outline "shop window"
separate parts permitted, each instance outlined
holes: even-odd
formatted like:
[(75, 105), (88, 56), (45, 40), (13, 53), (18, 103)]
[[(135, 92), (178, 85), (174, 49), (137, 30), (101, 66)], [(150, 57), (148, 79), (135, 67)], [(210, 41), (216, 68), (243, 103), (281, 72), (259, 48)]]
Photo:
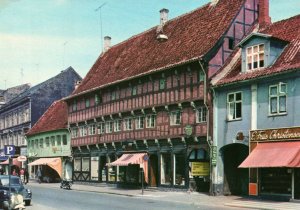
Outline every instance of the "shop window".
[(198, 107), (196, 111), (196, 121), (197, 123), (206, 122), (207, 112), (207, 111), (206, 107)]
[(161, 154), (161, 184), (165, 184), (170, 185), (172, 180), (171, 167), (171, 155), (169, 154)]
[(237, 120), (242, 118), (242, 92), (237, 92), (233, 93), (229, 93), (227, 96), (227, 116), (228, 120)]
[(98, 124), (98, 134), (103, 134), (105, 131), (105, 123), (102, 122)]
[(74, 158), (74, 171), (81, 171), (81, 158)]
[[(112, 182), (116, 181), (116, 168), (118, 167), (108, 167), (108, 181)], [(114, 155), (112, 155), (108, 157), (108, 163), (114, 162), (116, 160)]]
[(125, 131), (132, 130), (133, 129), (132, 122), (132, 118), (128, 118), (124, 119), (124, 129)]
[(61, 137), (62, 136), (58, 135), (56, 137), (57, 142), (57, 146), (61, 146)]
[(107, 122), (106, 122), (105, 126), (106, 124), (106, 133), (112, 133), (113, 131), (113, 121), (109, 121)]
[(63, 144), (63, 145), (67, 145), (67, 136), (65, 135), (63, 135), (63, 142), (62, 140)]
[(287, 103), (286, 105), (287, 99), (287, 85), (286, 83), (282, 83), (280, 82), (279, 84), (270, 86), (269, 89), (269, 113), (270, 115), (285, 114), (287, 111)]
[(146, 118), (146, 128), (154, 128), (156, 123), (156, 115), (147, 115)]
[(136, 129), (143, 129), (144, 127), (144, 116), (138, 116), (136, 119)]
[(198, 149), (195, 149), (190, 152), (189, 157), (189, 161), (204, 161), (209, 160), (208, 154), (206, 150), (202, 148)]
[(170, 125), (180, 125), (181, 123), (181, 111), (174, 111), (170, 113)]
[(185, 155), (183, 154), (174, 154), (174, 161), (175, 161), (174, 165), (175, 177), (174, 181), (175, 181), (174, 185), (180, 186), (184, 186), (185, 184)]
[(99, 166), (99, 157), (91, 157), (91, 180), (96, 181), (98, 181), (98, 178), (99, 174), (98, 176)]
[(90, 160), (90, 158), (88, 157), (83, 157), (82, 160), (82, 171), (89, 171), (90, 169), (90, 164), (89, 166)]
[(121, 131), (121, 126), (122, 122), (119, 118), (118, 120), (115, 120), (114, 123), (114, 132), (118, 132)]
[(264, 44), (259, 44), (261, 45), (255, 45), (247, 48), (246, 50), (247, 66), (247, 70), (252, 70), (265, 67), (264, 66)]

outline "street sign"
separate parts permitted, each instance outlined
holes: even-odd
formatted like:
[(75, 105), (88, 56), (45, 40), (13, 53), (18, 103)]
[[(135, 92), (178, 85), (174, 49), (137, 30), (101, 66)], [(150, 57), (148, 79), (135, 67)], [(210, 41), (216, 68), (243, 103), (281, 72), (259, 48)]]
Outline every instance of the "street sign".
[(0, 161), (4, 161), (8, 159), (8, 156), (6, 156), (3, 149), (0, 149)]
[(27, 161), (27, 157), (25, 156), (21, 156), (17, 157), (17, 159), (19, 162), (23, 162)]
[(4, 154), (8, 156), (13, 156), (15, 153), (15, 146), (13, 145), (5, 145), (4, 148)]

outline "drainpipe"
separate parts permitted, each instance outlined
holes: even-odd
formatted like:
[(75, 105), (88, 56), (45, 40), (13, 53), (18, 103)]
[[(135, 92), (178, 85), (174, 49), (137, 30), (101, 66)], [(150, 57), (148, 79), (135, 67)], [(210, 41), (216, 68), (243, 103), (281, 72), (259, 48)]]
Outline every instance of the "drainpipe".
[[(210, 119), (210, 112), (209, 108), (207, 104), (207, 75), (203, 66), (201, 60), (198, 61), (202, 71), (205, 77), (204, 82), (204, 104), (206, 108), (207, 112), (207, 129), (206, 140), (209, 147), (209, 151), (211, 152), (211, 144), (210, 140), (209, 131), (210, 125), (209, 127)], [(212, 174), (212, 170), (213, 168), (210, 159), (210, 194), (212, 195), (214, 191), (213, 188), (212, 178), (213, 178)]]

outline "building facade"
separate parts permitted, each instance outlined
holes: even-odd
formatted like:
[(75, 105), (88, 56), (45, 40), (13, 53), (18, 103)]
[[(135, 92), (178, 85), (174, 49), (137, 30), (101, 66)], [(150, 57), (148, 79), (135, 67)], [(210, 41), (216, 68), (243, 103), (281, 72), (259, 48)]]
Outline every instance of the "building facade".
[(30, 88), (24, 92), (18, 95), (0, 108), (0, 122), (1, 127), (0, 132), (0, 148), (4, 148), (4, 145), (16, 145), (16, 156), (21, 155), (27, 156), (27, 143), (25, 137), (25, 133), (33, 126), (52, 103), (54, 101), (67, 96), (74, 90), (74, 84), (82, 78), (76, 73), (72, 67), (70, 67), (54, 77), (44, 82)]
[(47, 110), (41, 117), (35, 125), (26, 133), (28, 157), (28, 165), (32, 168), (28, 169), (30, 177), (34, 178), (39, 166), (41, 170), (43, 177), (45, 181), (57, 181), (63, 179), (72, 179), (72, 165), (70, 137), (70, 133), (67, 126), (67, 104), (63, 101), (55, 101)]
[(296, 199), (300, 199), (299, 178), (299, 127), (300, 123), (297, 108), (299, 101), (299, 76), (300, 64), (299, 33), (300, 15), (268, 25), (259, 29), (257, 33), (253, 33), (239, 43), (240, 49), (236, 50), (231, 60), (213, 80), (214, 106), (214, 144), (218, 152), (218, 159), (214, 177), (215, 189), (226, 194), (248, 194), (256, 196), (276, 196)]
[[(69, 109), (68, 121), (71, 132), (71, 142), (74, 158), (74, 166), (73, 179), (78, 181), (97, 182), (140, 183), (143, 178), (149, 186), (159, 186), (189, 188), (208, 192), (210, 180), (210, 147), (211, 139), (209, 133), (210, 128), (209, 124), (211, 106), (210, 100), (207, 96), (207, 81), (221, 68), (233, 51), (234, 46), (251, 30), (258, 17), (258, 1), (245, 1), (231, 0), (210, 3), (200, 8), (172, 20), (168, 20), (168, 9), (161, 10), (161, 21), (160, 25), (133, 37), (115, 46), (110, 47), (110, 37), (106, 37), (105, 51), (100, 56), (82, 82), (70, 97), (66, 98)], [(132, 162), (139, 163), (140, 167), (130, 166)], [(133, 160), (124, 161), (124, 155)], [(139, 173), (144, 173), (144, 179)], [(136, 162), (132, 159), (140, 160)]]

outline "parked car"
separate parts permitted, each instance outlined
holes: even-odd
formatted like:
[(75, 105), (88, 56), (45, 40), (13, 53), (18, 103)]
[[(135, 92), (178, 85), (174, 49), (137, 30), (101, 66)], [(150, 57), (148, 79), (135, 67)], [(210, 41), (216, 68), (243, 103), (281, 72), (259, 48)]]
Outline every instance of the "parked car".
[[(30, 189), (24, 187), (24, 186), (19, 176), (11, 176), (11, 193), (14, 194), (19, 194), (23, 196), (23, 199), (25, 203), (25, 205), (30, 205), (32, 197), (32, 193)], [(9, 199), (9, 176), (7, 175), (0, 175), (0, 200), (1, 206), (8, 203)]]

